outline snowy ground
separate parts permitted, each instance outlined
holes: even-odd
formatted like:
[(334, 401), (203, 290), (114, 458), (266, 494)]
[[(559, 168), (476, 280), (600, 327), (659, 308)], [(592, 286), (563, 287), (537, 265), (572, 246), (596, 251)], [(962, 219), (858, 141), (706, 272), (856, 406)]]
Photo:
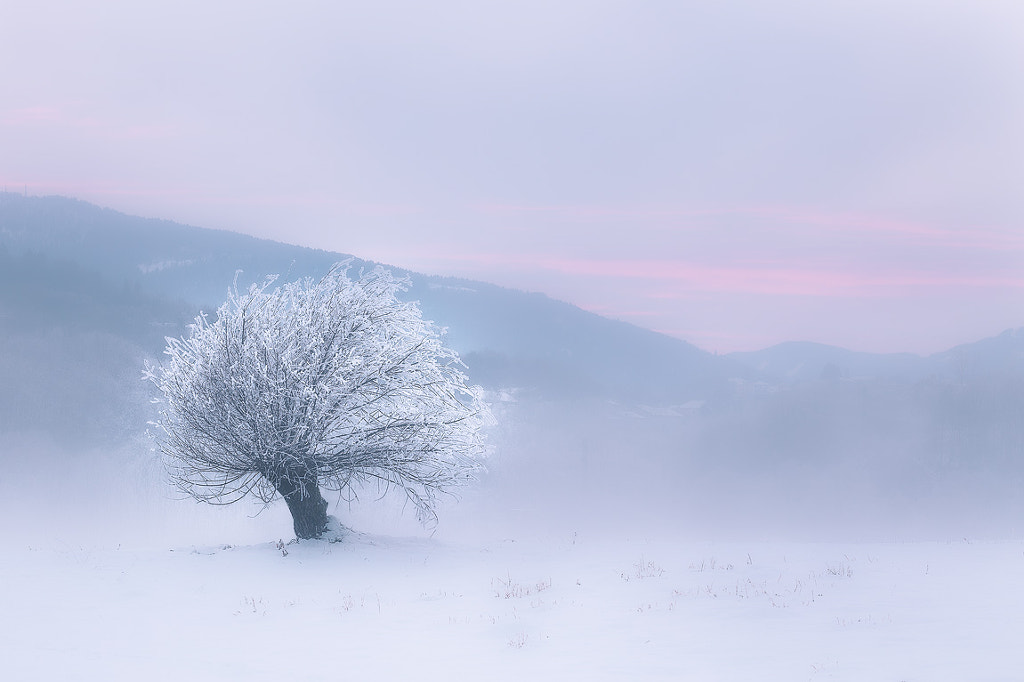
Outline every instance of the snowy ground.
[[(1010, 514), (1000, 530), (991, 511), (957, 527), (942, 518), (911, 533), (889, 521), (843, 531), (827, 505), (809, 505), (803, 530), (769, 515), (780, 496), (769, 491), (738, 506), (714, 488), (718, 503), (681, 494), (659, 508), (640, 486), (627, 494), (569, 498), (581, 478), (525, 475), (490, 479), (440, 511), (441, 525), (433, 538), (397, 506), (369, 500), (361, 507), (334, 506), (331, 511), (360, 531), (340, 543), (288, 543), (292, 524), (281, 502), (264, 511), (249, 503), (217, 508), (169, 498), (162, 472), (153, 462), (96, 451), (73, 458), (29, 442), (0, 442), (0, 450), (10, 455), (0, 491), (0, 652), (3, 680), (338, 680), (379, 679), (454, 680), (856, 680), (911, 681), (1021, 680), (1020, 643), (1024, 637), (1024, 544)], [(729, 524), (722, 522), (733, 505), (742, 513)]]
[(1019, 649), (1024, 629), (1024, 546), (1020, 542), (881, 544), (733, 543), (680, 542), (643, 536), (601, 537), (578, 533), (543, 540), (510, 537), (488, 542), (355, 534), (342, 543), (306, 542), (279, 547), (276, 541), (234, 546), (122, 546), (63, 541), (20, 541), (0, 554), (0, 607), (4, 631), (0, 646), (7, 680), (96, 679), (263, 679), (712, 680), (1020, 680)]

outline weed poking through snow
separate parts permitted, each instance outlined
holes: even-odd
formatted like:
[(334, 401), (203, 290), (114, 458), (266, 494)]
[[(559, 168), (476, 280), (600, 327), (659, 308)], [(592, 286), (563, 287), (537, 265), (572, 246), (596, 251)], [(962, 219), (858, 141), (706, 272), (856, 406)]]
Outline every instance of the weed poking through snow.
[(546, 581), (542, 580), (537, 582), (532, 585), (525, 585), (514, 581), (508, 573), (506, 579), (497, 578), (491, 581), (491, 586), (494, 591), (496, 597), (505, 599), (520, 598), (544, 591), (551, 586), (551, 579)]

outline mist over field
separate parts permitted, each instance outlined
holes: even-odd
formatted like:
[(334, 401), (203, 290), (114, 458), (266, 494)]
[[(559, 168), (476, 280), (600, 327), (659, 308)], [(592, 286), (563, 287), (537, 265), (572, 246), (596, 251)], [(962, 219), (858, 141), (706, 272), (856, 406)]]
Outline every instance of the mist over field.
[[(446, 535), (458, 531), (518, 533), (644, 529), (695, 538), (906, 539), (1015, 536), (1022, 518), (1024, 370), (1024, 335), (1017, 330), (925, 358), (911, 354), (874, 355), (811, 344), (790, 343), (757, 352), (721, 356), (539, 296), (469, 281), (412, 275), (411, 299), (418, 300), (465, 360), (471, 381), (483, 384), (498, 421), (489, 434), (492, 452), (481, 480), (444, 505), (437, 529), (420, 530), (393, 495), (378, 504), (376, 491), (364, 491), (357, 503), (334, 499), (332, 511), (355, 527)], [(28, 199), (8, 194), (0, 198), (3, 347), (0, 429), (9, 474), (3, 478), (5, 522), (18, 533), (144, 534), (152, 539), (181, 522), (183, 534), (232, 535), (235, 521), (251, 534), (288, 535), (284, 505), (220, 508), (173, 500), (146, 424), (155, 418), (152, 387), (141, 380), (143, 361), (160, 359), (166, 336), (181, 336), (197, 312), (215, 309), (240, 268), (245, 282), (281, 272), (283, 277), (318, 276), (343, 256), (165, 223), (148, 222), (63, 199)]]

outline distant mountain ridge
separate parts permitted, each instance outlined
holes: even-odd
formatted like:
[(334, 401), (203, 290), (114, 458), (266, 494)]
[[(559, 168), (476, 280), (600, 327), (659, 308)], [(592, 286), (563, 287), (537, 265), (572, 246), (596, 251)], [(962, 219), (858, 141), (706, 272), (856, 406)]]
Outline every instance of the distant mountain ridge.
[(1024, 374), (1024, 327), (1006, 330), (999, 335), (926, 356), (904, 353), (879, 354), (856, 352), (837, 347), (807, 342), (786, 342), (759, 351), (731, 353), (725, 356), (771, 380), (791, 385), (823, 380), (872, 380), (905, 383), (937, 378), (953, 381), (964, 381), (969, 376), (988, 376), (1006, 372)]
[[(627, 399), (676, 402), (723, 397), (730, 391), (729, 378), (747, 374), (747, 369), (676, 339), (602, 317), (547, 297), (468, 280), (428, 276), (391, 268), (412, 278), (408, 298), (420, 301), (425, 316), (448, 329), (449, 341), (464, 356), (473, 379), (494, 386), (526, 386), (553, 393), (579, 392)], [(0, 249), (8, 259), (40, 258), (54, 266), (66, 263), (113, 286), (137, 291), (171, 308), (185, 306), (212, 311), (222, 302), (237, 270), (241, 270), (240, 287), (278, 273), (285, 279), (322, 275), (335, 261), (351, 259), (353, 269), (377, 265), (348, 255), (273, 242), (244, 235), (130, 216), (73, 199), (0, 194)]]

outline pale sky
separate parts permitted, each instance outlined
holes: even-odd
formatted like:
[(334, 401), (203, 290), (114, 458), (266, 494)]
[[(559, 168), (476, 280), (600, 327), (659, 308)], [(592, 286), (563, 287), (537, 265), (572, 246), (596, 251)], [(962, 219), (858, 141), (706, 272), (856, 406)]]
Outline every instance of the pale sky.
[(787, 340), (811, 340), (866, 351), (934, 352), (1024, 325), (1024, 2), (991, 0), (555, 2), (131, 2), (7, 2), (0, 13), (0, 184), (13, 191), (73, 196), (127, 212), (349, 253), (425, 273), (463, 276), (547, 294), (605, 315), (678, 336), (711, 351), (751, 350)]

